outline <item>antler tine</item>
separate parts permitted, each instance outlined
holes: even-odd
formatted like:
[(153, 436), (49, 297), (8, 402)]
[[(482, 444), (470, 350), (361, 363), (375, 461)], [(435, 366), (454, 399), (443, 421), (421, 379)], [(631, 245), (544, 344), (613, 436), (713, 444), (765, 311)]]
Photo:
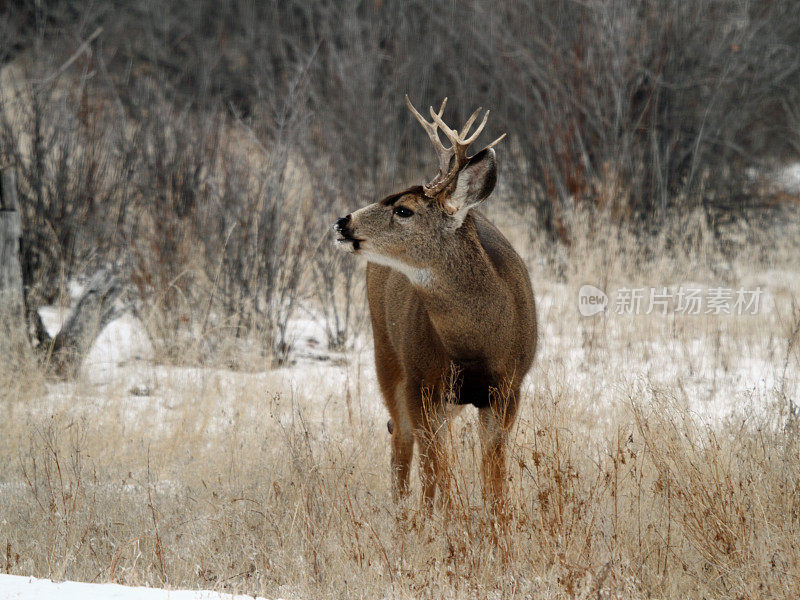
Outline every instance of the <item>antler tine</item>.
[[(437, 130), (439, 126), (435, 120), (432, 122), (427, 121), (415, 108), (406, 93), (405, 98), (407, 106), (418, 121), (426, 131), (435, 149), (439, 163), (440, 176), (443, 176), (447, 171), (452, 154), (452, 150), (444, 147), (438, 135)], [(448, 98), (444, 97), (438, 115), (440, 120), (447, 103)], [(431, 114), (435, 114), (432, 107), (430, 107)]]
[(452, 149), (455, 153), (462, 144), (457, 130), (454, 130), (445, 124), (440, 115), (436, 114), (431, 107), (430, 109), (430, 113), (435, 123), (443, 132), (452, 144)]
[(465, 139), (461, 141), (465, 146), (468, 146), (475, 141), (480, 134), (484, 128), (487, 122), (490, 111), (491, 110), (487, 110), (480, 124), (469, 138)]
[[(430, 197), (435, 197), (450, 185), (459, 171), (466, 161), (466, 147), (461, 144), (458, 132), (452, 129), (445, 124), (439, 115), (434, 112), (431, 107), (430, 113), (434, 121), (450, 141), (451, 145), (449, 152), (448, 164), (443, 167), (437, 177), (424, 187), (426, 195)], [(449, 166), (452, 160), (452, 167)]]
[(476, 109), (463, 126), (460, 136), (462, 139), (468, 133), (469, 129), (476, 118), (482, 109), (482, 107), (478, 107), (480, 108)]
[(439, 117), (441, 118), (442, 116), (448, 100), (448, 97), (445, 97), (442, 102), (440, 109), (438, 113)]
[(505, 138), (507, 134), (505, 133), (504, 133), (496, 139), (485, 147), (484, 149), (491, 148), (493, 147)]
[(407, 94), (406, 94), (405, 98), (407, 106), (412, 113), (428, 134), (431, 140), (435, 144), (438, 139), (436, 135), (437, 124), (426, 121), (424, 118), (415, 108), (411, 102)]

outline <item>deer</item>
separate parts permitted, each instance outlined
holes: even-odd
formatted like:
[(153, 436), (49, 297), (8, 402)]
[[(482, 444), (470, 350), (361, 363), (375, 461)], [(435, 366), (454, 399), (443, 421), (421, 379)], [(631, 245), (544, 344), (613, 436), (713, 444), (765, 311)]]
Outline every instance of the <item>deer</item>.
[[(392, 496), (398, 502), (409, 495), (409, 476), (415, 444), (419, 445), (421, 501), (430, 508), (439, 486), (441, 501), (447, 493), (443, 483), (448, 461), (442, 447), (444, 426), (450, 414), (469, 404), (477, 408), (481, 449), (482, 498), (492, 506), (500, 506), (506, 495), (506, 445), (518, 411), (522, 383), (533, 362), (537, 344), (537, 324), (534, 294), (526, 265), (504, 235), (476, 208), (490, 196), (498, 179), (495, 147), (505, 134), (469, 157), (466, 152), (485, 128), (490, 110), (470, 135), (470, 130), (483, 108), (474, 111), (460, 131), (450, 128), (443, 120), (447, 97), (437, 112), (430, 106), (431, 122), (422, 117), (406, 95), (406, 106), (430, 137), (438, 160), (438, 174), (426, 184), (413, 186), (337, 219), (333, 226), (337, 248), (366, 259), (366, 290), (374, 343), (374, 358), (380, 392), (390, 415)], [(446, 148), (440, 139), (440, 130), (450, 142)]]

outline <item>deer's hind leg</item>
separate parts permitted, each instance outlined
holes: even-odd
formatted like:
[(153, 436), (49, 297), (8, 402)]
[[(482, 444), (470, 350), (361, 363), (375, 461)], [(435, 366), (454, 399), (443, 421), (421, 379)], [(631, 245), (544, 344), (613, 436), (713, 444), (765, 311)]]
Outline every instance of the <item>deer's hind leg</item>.
[(508, 435), (516, 419), (519, 394), (519, 389), (508, 393), (502, 394), (498, 392), (493, 393), (494, 399), (488, 406), (479, 409), (480, 433), (482, 448), (482, 461), (481, 468), (483, 484), (483, 500), (495, 512), (501, 512), (505, 511), (506, 489), (506, 447)]

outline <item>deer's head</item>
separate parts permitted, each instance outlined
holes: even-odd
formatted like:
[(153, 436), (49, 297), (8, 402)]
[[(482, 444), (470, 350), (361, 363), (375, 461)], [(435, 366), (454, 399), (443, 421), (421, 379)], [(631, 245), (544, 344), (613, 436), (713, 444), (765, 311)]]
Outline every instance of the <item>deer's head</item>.
[[(333, 227), (338, 236), (337, 245), (343, 250), (363, 256), (373, 262), (390, 266), (406, 274), (412, 282), (423, 283), (433, 260), (442, 255), (442, 251), (463, 225), (469, 210), (483, 201), (491, 194), (496, 182), (496, 157), (493, 146), (503, 139), (505, 134), (471, 157), (466, 156), (468, 148), (479, 136), (487, 122), (489, 110), (473, 133), (469, 131), (482, 109), (476, 109), (459, 132), (450, 128), (441, 119), (447, 102), (446, 97), (438, 113), (430, 107), (431, 121), (425, 120), (413, 106), (406, 95), (407, 106), (427, 132), (437, 153), (440, 171), (428, 184), (413, 187), (365, 207), (336, 221)], [(440, 128), (450, 142), (450, 147), (444, 147), (437, 132)]]

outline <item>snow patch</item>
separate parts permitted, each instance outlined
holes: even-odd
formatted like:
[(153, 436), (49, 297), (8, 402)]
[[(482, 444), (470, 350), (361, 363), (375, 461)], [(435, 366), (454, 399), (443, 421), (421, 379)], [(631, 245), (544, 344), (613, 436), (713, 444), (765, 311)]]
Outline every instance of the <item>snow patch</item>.
[(52, 338), (56, 336), (68, 319), (71, 313), (70, 308), (55, 306), (44, 306), (37, 309), (46, 331), (48, 335)]
[(243, 595), (235, 595), (223, 592), (204, 590), (171, 590), (155, 588), (125, 586), (114, 584), (101, 584), (66, 581), (58, 582), (30, 577), (0, 574), (0, 600), (36, 600), (53, 598), (59, 600), (84, 600), (88, 598), (95, 600), (266, 600), (262, 598)]
[(787, 165), (775, 171), (772, 175), (774, 182), (784, 190), (789, 193), (796, 194), (800, 193), (800, 163), (792, 163), (794, 164)]
[(117, 365), (133, 360), (152, 360), (154, 356), (153, 346), (143, 325), (135, 316), (127, 312), (119, 318), (108, 324), (98, 335), (84, 360), (84, 368), (107, 365)]

